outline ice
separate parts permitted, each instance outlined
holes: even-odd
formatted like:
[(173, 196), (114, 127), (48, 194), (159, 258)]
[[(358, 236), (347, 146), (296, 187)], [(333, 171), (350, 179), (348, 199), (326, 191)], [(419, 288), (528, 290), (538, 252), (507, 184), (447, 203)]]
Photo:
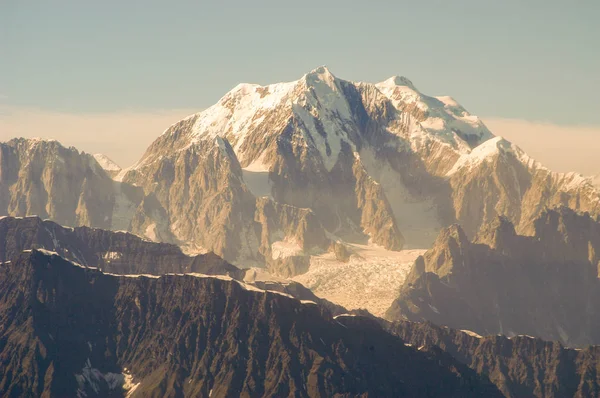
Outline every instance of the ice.
[(405, 249), (424, 249), (429, 248), (436, 238), (442, 226), (439, 221), (436, 207), (431, 198), (413, 196), (402, 182), (402, 176), (397, 172), (384, 160), (379, 159), (371, 149), (365, 148), (359, 153), (354, 154), (374, 181), (382, 186), (385, 195), (391, 207), (397, 225), (406, 240)]
[(349, 248), (357, 254), (346, 263), (338, 261), (332, 253), (328, 253), (312, 257), (309, 269), (307, 273), (294, 277), (293, 280), (302, 284), (311, 290), (318, 296), (343, 306), (348, 309), (365, 309), (377, 316), (383, 316), (392, 303), (397, 298), (398, 292), (415, 260), (420, 255), (426, 250), (407, 250), (396, 252), (373, 246), (348, 244)]

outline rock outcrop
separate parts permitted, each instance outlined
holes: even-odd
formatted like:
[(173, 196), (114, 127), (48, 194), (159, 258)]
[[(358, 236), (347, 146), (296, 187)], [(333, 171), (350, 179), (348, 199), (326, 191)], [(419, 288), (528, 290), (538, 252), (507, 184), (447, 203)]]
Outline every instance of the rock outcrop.
[(600, 344), (600, 282), (598, 270), (600, 258), (600, 221), (587, 214), (580, 214), (566, 207), (548, 210), (534, 221), (534, 236), (518, 235), (512, 223), (507, 218), (499, 218), (485, 229), (471, 242), (459, 226), (455, 225), (443, 230), (432, 248), (416, 261), (403, 286), (397, 299), (387, 313), (389, 319), (425, 320), (459, 329), (468, 329), (480, 334), (530, 335), (557, 341), (572, 347), (582, 347), (592, 344)]

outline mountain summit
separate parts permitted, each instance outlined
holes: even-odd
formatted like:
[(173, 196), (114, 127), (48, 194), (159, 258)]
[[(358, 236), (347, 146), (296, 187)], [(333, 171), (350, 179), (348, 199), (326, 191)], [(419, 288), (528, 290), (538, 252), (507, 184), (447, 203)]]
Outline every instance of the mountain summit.
[(351, 82), (339, 78), (322, 66), (291, 82), (266, 85), (240, 84), (209, 108), (175, 123), (153, 142), (136, 165), (124, 170), (99, 164), (98, 158), (72, 151), (73, 167), (68, 167), (79, 182), (65, 192), (54, 190), (49, 183), (61, 177), (56, 159), (59, 143), (37, 143), (34, 151), (26, 149), (33, 144), (16, 140), (0, 146), (1, 168), (2, 214), (18, 216), (34, 213), (70, 225), (85, 225), (127, 230), (152, 240), (179, 244), (189, 252), (213, 251), (233, 264), (268, 266), (272, 272), (289, 277), (307, 271), (312, 256), (332, 251), (344, 262), (352, 254), (351, 245), (376, 245), (388, 250), (429, 247), (441, 229), (458, 221), (470, 239), (500, 214), (511, 221), (519, 233), (533, 233), (533, 220), (547, 207), (564, 206), (600, 214), (600, 196), (588, 180), (578, 175), (552, 173), (509, 142), (492, 134), (478, 118), (470, 114), (452, 98), (423, 95), (408, 78), (394, 77), (376, 84)]

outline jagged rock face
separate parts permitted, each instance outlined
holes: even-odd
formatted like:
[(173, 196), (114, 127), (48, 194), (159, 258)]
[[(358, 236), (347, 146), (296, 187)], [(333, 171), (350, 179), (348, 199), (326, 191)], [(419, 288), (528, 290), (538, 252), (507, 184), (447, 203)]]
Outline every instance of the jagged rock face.
[(586, 214), (581, 215), (565, 207), (543, 213), (535, 222), (534, 237), (517, 235), (514, 226), (505, 218), (498, 219), (478, 236), (474, 242), (470, 242), (460, 227), (452, 226), (441, 233), (433, 248), (416, 261), (403, 286), (397, 299), (387, 313), (389, 319), (425, 320), (459, 329), (469, 329), (481, 334), (523, 334), (541, 337), (547, 340), (557, 340), (568, 346), (580, 347), (600, 343), (600, 307), (600, 282), (598, 275), (600, 240), (600, 223)]
[(187, 257), (177, 246), (170, 244), (149, 242), (129, 233), (108, 231), (86, 227), (66, 228), (50, 221), (43, 221), (37, 217), (20, 218), (4, 217), (0, 219), (0, 262), (11, 261), (18, 257), (23, 250), (42, 249), (58, 253), (65, 258), (85, 266), (101, 268), (104, 272), (119, 274), (144, 274), (159, 275), (169, 273), (195, 273), (225, 275), (238, 279), (243, 278), (244, 272), (212, 253)]
[(566, 206), (579, 211), (586, 211), (596, 215), (600, 214), (600, 196), (589, 180), (575, 173), (553, 173), (530, 158), (521, 150), (498, 136), (482, 144), (467, 155), (463, 155), (446, 174), (452, 188), (452, 198), (457, 220), (465, 230), (469, 236), (474, 236), (483, 227), (499, 216), (507, 217), (516, 227), (519, 233), (534, 234), (533, 222), (547, 208)]
[(43, 218), (51, 218), (65, 225), (94, 225), (100, 227), (109, 228), (111, 224), (110, 213), (105, 211), (106, 207), (112, 209), (112, 181), (91, 155), (81, 154), (73, 148), (65, 148), (55, 141), (15, 139), (0, 145), (0, 213), (14, 216), (37, 215)]
[(121, 277), (105, 275), (93, 269), (77, 267), (57, 256), (34, 251), (0, 267), (0, 392), (5, 396), (125, 396), (135, 397), (182, 396), (441, 396), (448, 397), (501, 396), (494, 386), (449, 356), (422, 352), (404, 345), (398, 338), (387, 333), (375, 322), (337, 321), (319, 306), (303, 303), (280, 294), (248, 290), (247, 286), (231, 280), (193, 276)]
[[(143, 164), (127, 174), (124, 180), (143, 187), (146, 192), (155, 196), (159, 205), (166, 210), (166, 221), (161, 225), (141, 225), (133, 231), (152, 239), (169, 240), (171, 235), (179, 242), (189, 243), (192, 249), (209, 249), (231, 261), (242, 257), (248, 260), (259, 260), (260, 225), (253, 220), (256, 207), (255, 199), (243, 182), (241, 168), (229, 143), (217, 137), (213, 142), (204, 141), (185, 149), (178, 148), (177, 143), (167, 142), (175, 150), (171, 155), (167, 154), (159, 161)], [(154, 236), (157, 228), (167, 229), (167, 236)], [(165, 149), (155, 142), (148, 151), (153, 155), (157, 147)], [(146, 178), (136, 178), (139, 174)]]
[(439, 327), (427, 322), (419, 323), (401, 321), (385, 325), (387, 330), (397, 335), (408, 343), (425, 351), (435, 351), (441, 349), (480, 374), (486, 376), (495, 384), (505, 397), (513, 398), (528, 397), (551, 398), (574, 397), (596, 397), (600, 395), (600, 380), (598, 376), (600, 369), (600, 347), (593, 346), (580, 350), (565, 348), (558, 342), (549, 342), (527, 336), (517, 336), (510, 338), (503, 336), (478, 336), (474, 333)]
[(165, 212), (152, 206), (152, 196), (146, 198), (142, 189), (112, 180), (105, 167), (112, 168), (106, 164), (100, 165), (94, 156), (78, 151), (74, 148), (66, 148), (56, 141), (36, 139), (14, 139), (5, 143), (0, 143), (0, 214), (14, 216), (37, 216), (50, 219), (67, 226), (89, 226), (99, 228), (117, 230), (130, 230), (140, 223), (159, 223)]

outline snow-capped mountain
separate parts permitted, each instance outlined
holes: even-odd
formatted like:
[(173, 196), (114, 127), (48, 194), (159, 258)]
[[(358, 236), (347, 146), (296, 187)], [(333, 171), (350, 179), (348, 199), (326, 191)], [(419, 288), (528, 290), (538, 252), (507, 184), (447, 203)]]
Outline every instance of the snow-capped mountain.
[[(294, 274), (306, 270), (305, 255), (320, 251), (329, 246), (322, 233), (309, 244), (306, 234), (298, 230), (298, 215), (308, 211), (314, 221), (312, 231), (324, 230), (328, 239), (359, 243), (371, 242), (390, 250), (429, 247), (441, 227), (456, 221), (463, 223), (468, 234), (475, 234), (483, 224), (500, 214), (505, 215), (525, 230), (544, 207), (561, 204), (596, 212), (599, 204), (597, 192), (578, 176), (552, 173), (527, 157), (522, 151), (503, 139), (494, 136), (477, 117), (471, 115), (450, 97), (431, 97), (420, 93), (408, 79), (396, 76), (378, 84), (349, 82), (335, 77), (326, 67), (319, 67), (297, 81), (264, 86), (241, 84), (228, 93), (216, 104), (171, 126), (150, 147), (138, 163), (120, 174), (119, 179), (154, 193), (170, 218), (170, 231), (177, 240), (213, 250), (238, 263), (249, 258), (270, 263), (283, 274)], [(286, 209), (286, 216), (278, 215), (274, 224), (260, 207), (267, 203), (279, 213)], [(283, 258), (294, 258), (293, 267), (281, 264)]]
[[(471, 237), (500, 214), (511, 220), (519, 232), (532, 233), (532, 221), (544, 208), (565, 205), (577, 210), (600, 214), (600, 196), (588, 180), (578, 175), (553, 173), (528, 157), (523, 151), (489, 131), (482, 122), (449, 97), (433, 97), (422, 94), (408, 78), (394, 77), (378, 84), (349, 82), (336, 77), (323, 66), (292, 82), (263, 86), (241, 83), (210, 108), (175, 123), (158, 138), (134, 166), (119, 171), (111, 183), (106, 174), (116, 172), (116, 166), (98, 157), (91, 163), (101, 171), (92, 189), (90, 176), (85, 185), (69, 187), (69, 195), (94, 202), (95, 219), (72, 215), (56, 220), (67, 225), (86, 225), (128, 230), (152, 240), (178, 243), (191, 252), (213, 251), (236, 265), (267, 265), (273, 273), (289, 276), (307, 272), (312, 256), (330, 252), (345, 262), (351, 254), (348, 245), (377, 245), (386, 250), (427, 249), (441, 228), (458, 221)], [(5, 178), (2, 172), (3, 201), (23, 201), (40, 205), (6, 205), (1, 209), (5, 214), (21, 215), (39, 212), (42, 217), (56, 219), (54, 212), (45, 210), (46, 204), (62, 198), (46, 184), (41, 190), (35, 178)], [(4, 144), (2, 167), (27, 176), (30, 154), (23, 150), (16, 161), (14, 143)], [(55, 160), (51, 152), (35, 161), (44, 169)], [(69, 213), (80, 214), (78, 206), (69, 206)], [(87, 193), (101, 185), (99, 196)]]
[(116, 176), (122, 169), (119, 165), (118, 165), (111, 159), (107, 156), (103, 154), (94, 154), (93, 157), (104, 170), (112, 177)]

